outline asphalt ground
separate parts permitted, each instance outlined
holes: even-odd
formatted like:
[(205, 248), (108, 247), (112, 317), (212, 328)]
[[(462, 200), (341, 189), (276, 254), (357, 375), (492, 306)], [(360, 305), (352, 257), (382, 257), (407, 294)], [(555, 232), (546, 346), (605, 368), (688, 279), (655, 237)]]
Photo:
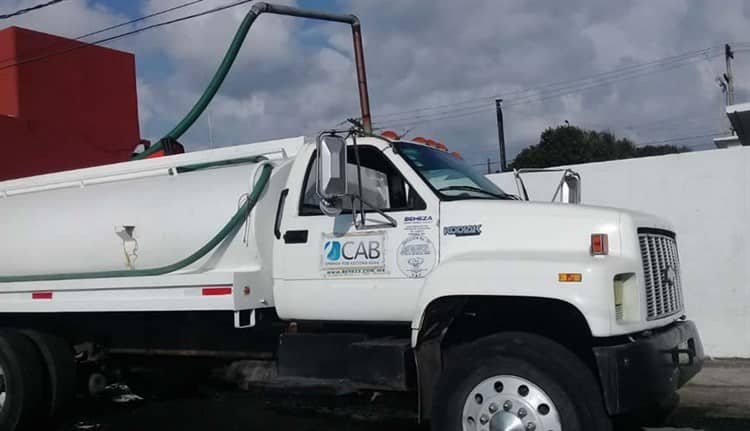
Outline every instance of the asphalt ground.
[[(113, 397), (79, 399), (73, 407), (66, 424), (56, 430), (142, 431), (178, 429), (182, 431), (226, 430), (365, 431), (383, 430), (394, 431), (413, 431), (430, 429), (416, 424), (410, 409), (416, 401), (411, 397), (367, 393), (339, 395), (320, 393), (304, 395), (295, 391), (244, 391), (231, 386), (183, 372), (172, 375), (161, 372), (139, 376), (128, 382), (144, 399), (121, 403), (112, 402)], [(681, 405), (668, 420), (668, 428), (619, 427), (620, 431), (663, 430), (750, 431), (750, 361), (712, 361), (693, 381), (680, 391)]]

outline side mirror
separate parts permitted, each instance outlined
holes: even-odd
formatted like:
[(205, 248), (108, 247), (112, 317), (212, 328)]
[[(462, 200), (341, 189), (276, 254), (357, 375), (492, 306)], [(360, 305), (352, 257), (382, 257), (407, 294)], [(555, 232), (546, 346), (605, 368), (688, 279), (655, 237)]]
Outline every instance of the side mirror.
[(322, 135), (318, 137), (317, 144), (318, 163), (317, 164), (317, 193), (320, 198), (320, 207), (324, 214), (331, 216), (337, 215), (341, 212), (342, 204), (342, 200), (347, 194), (347, 153), (346, 142), (342, 137), (335, 135)]

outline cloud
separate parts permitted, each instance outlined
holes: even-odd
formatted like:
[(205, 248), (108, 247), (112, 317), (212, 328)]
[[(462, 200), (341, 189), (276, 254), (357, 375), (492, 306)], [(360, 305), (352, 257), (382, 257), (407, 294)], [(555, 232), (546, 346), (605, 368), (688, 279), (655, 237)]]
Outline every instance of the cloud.
[[(177, 64), (186, 68), (181, 72), (201, 78), (210, 75), (221, 60), (231, 40), (251, 5), (244, 5), (168, 26), (152, 33), (149, 37), (149, 43), (159, 48)], [(236, 61), (236, 67), (241, 70), (250, 69), (253, 65), (283, 61), (293, 47), (292, 35), (293, 21), (266, 16), (257, 20)], [(227, 4), (227, 1), (209, 0), (163, 15), (159, 19), (167, 20), (207, 10)], [(149, 14), (182, 4), (185, 0), (150, 0), (145, 3), (143, 14)]]
[[(747, 18), (739, 14), (741, 2), (723, 6), (718, 14), (705, 10), (713, 6), (697, 2), (675, 1), (657, 2), (635, 1), (601, 4), (592, 0), (552, 4), (545, 2), (474, 2), (456, 8), (446, 2), (408, 3), (413, 7), (399, 8), (400, 24), (384, 26), (390, 35), (375, 30), (374, 37), (365, 26), (367, 36), (390, 41), (375, 44), (375, 52), (369, 51), (369, 57), (387, 58), (388, 51), (412, 54), (403, 62), (409, 66), (387, 77), (388, 87), (379, 87), (380, 100), (403, 101), (404, 109), (441, 104), (445, 101), (487, 97), (485, 104), (492, 111), (492, 95), (513, 93), (514, 88), (525, 88), (587, 76), (646, 61), (721, 44), (726, 41), (742, 41), (741, 27), (748, 25)], [(546, 97), (544, 91), (508, 107), (505, 115), (510, 155), (535, 142), (540, 132), (540, 119), (550, 127), (567, 121), (582, 124), (597, 124), (644, 142), (665, 136), (686, 136), (698, 129), (705, 131), (723, 127), (714, 114), (720, 112), (716, 102), (721, 95), (713, 79), (723, 68), (721, 58), (710, 57), (679, 67), (592, 88), (575, 96), (550, 97), (535, 103), (531, 101)], [(418, 133), (433, 133), (450, 145), (458, 145), (464, 154), (496, 154), (494, 114), (479, 110), (477, 115), (442, 118), (434, 122), (418, 124)], [(637, 130), (633, 125), (694, 110), (702, 107), (701, 115), (688, 124), (677, 122), (666, 125), (656, 133)], [(396, 5), (380, 2), (376, 5), (357, 3), (364, 21), (386, 22)], [(710, 138), (686, 143), (703, 143), (710, 147)], [(747, 63), (738, 62), (736, 68), (747, 71)], [(413, 31), (404, 21), (420, 28)], [(399, 98), (405, 89), (409, 97)]]
[[(466, 2), (443, 0), (384, 1), (344, 0), (323, 3), (301, 0), (290, 4), (356, 13), (362, 20), (372, 108), (376, 122), (443, 141), (470, 160), (497, 159), (494, 96), (503, 96), (509, 156), (536, 142), (542, 129), (568, 121), (588, 127), (608, 129), (641, 142), (701, 134), (726, 126), (721, 114), (722, 95), (714, 79), (723, 72), (723, 57), (713, 55), (676, 67), (614, 82), (595, 81), (589, 90), (564, 95), (543, 89), (521, 94), (519, 90), (594, 75), (647, 61), (714, 46), (718, 55), (724, 42), (743, 42), (750, 19), (750, 7), (741, 0), (725, 1), (719, 8), (711, 3), (684, 0), (603, 2), (592, 0), (574, 0), (563, 2), (474, 0)], [(228, 145), (313, 132), (359, 114), (349, 27), (338, 24), (304, 22), (286, 17), (262, 16), (249, 34), (234, 67), (210, 109), (213, 145)], [(157, 139), (187, 112), (208, 82), (249, 6), (242, 6), (119, 41), (117, 47), (135, 51), (138, 63), (142, 134)], [(124, 16), (102, 2), (75, 1), (29, 15), (18, 23), (58, 34), (74, 35), (124, 20)], [(205, 115), (183, 139), (189, 149), (208, 147), (208, 119)], [(742, 81), (750, 65), (740, 44), (735, 65), (738, 97), (750, 95), (750, 83)], [(141, 7), (143, 14), (171, 7), (184, 0), (146, 0)], [(178, 17), (225, 3), (219, 0), (208, 0), (172, 14)], [(698, 138), (678, 143), (699, 144), (709, 148), (710, 139)], [(22, 2), (11, 0), (9, 10)]]

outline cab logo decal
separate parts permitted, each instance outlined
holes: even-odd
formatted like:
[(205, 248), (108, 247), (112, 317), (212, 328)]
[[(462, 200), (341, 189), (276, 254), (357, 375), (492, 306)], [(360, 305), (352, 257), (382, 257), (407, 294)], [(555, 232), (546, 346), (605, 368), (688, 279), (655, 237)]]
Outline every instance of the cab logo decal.
[(335, 241), (327, 241), (324, 248), (327, 253), (325, 258), (329, 261), (338, 261), (341, 257), (341, 244), (339, 241)]
[(445, 226), (443, 229), (443, 235), (453, 235), (457, 237), (470, 236), (474, 236), (481, 235), (482, 231), (481, 230), (482, 224), (475, 224), (473, 225), (467, 225)]
[(354, 276), (385, 272), (385, 233), (379, 233), (357, 234), (338, 236), (324, 234), (321, 243), (321, 270), (329, 276)]
[(407, 278), (422, 278), (429, 274), (435, 266), (437, 259), (436, 251), (434, 246), (430, 239), (420, 233), (411, 235), (401, 243), (398, 250), (397, 261), (400, 270)]
[(325, 258), (329, 262), (347, 261), (351, 262), (372, 261), (380, 259), (381, 255), (382, 242), (376, 240), (362, 241), (354, 241), (350, 240), (342, 242), (337, 240), (326, 241), (324, 248), (327, 253)]

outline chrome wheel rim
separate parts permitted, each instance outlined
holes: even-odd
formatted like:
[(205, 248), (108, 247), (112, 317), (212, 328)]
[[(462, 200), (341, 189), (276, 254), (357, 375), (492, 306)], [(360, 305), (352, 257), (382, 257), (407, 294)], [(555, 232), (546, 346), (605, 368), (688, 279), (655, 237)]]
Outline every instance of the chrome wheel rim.
[(561, 431), (562, 427), (558, 410), (549, 395), (538, 386), (524, 378), (511, 375), (499, 375), (484, 380), (474, 387), (465, 400), (462, 417), (463, 431)]

